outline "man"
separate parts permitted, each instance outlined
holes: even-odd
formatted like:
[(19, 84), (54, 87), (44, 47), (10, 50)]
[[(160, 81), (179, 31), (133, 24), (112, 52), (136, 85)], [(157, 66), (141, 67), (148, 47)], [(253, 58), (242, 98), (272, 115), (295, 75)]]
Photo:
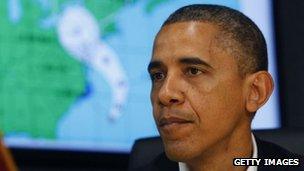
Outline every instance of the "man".
[[(233, 166), (233, 158), (299, 158), (299, 157), (275, 145), (260, 140), (254, 137), (251, 132), (251, 122), (257, 110), (266, 103), (274, 88), (272, 77), (267, 71), (268, 66), (266, 45), (265, 40), (260, 30), (248, 17), (237, 11), (226, 7), (215, 5), (191, 5), (179, 9), (169, 16), (162, 26), (154, 41), (152, 58), (148, 68), (152, 81), (151, 100), (153, 108), (153, 115), (163, 142), (166, 154), (161, 154), (148, 165), (139, 170), (189, 170), (193, 171), (208, 170), (262, 170), (265, 166)], [(300, 169), (298, 166), (293, 169)]]

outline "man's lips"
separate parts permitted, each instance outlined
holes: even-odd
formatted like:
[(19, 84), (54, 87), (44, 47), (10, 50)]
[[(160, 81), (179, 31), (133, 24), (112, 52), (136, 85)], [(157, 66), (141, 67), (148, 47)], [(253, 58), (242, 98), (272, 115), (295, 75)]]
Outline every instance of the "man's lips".
[(160, 127), (169, 126), (167, 125), (176, 124), (180, 124), (191, 123), (192, 121), (182, 118), (173, 116), (166, 116), (168, 117), (163, 117), (159, 120), (158, 125)]

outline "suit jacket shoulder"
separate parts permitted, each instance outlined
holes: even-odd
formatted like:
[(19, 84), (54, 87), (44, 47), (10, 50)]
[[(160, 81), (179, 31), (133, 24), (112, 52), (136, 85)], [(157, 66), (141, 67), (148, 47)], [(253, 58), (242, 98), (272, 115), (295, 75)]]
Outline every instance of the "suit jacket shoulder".
[(299, 158), (303, 157), (303, 156), (293, 153), (278, 145), (273, 143), (262, 140), (256, 137), (256, 139), (258, 150), (258, 158)]
[(136, 171), (177, 171), (179, 170), (178, 163), (173, 161), (169, 160), (164, 152), (159, 155), (147, 165), (136, 169)]
[(304, 171), (304, 157), (298, 154), (293, 153), (287, 150), (280, 146), (270, 142), (264, 141), (258, 138), (256, 138), (257, 145), (258, 149), (258, 158), (263, 159), (298, 159), (299, 161), (299, 165), (297, 166), (283, 166), (285, 165), (279, 166), (270, 166), (262, 165), (258, 166), (258, 171), (273, 171), (277, 170), (279, 171), (283, 170), (300, 171)]

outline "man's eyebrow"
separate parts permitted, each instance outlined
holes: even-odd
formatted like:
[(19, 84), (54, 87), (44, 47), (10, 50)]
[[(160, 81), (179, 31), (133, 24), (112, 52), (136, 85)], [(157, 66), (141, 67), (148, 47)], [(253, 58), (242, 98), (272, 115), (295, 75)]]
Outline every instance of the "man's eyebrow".
[(162, 66), (164, 64), (160, 61), (151, 61), (148, 66), (147, 68), (148, 72), (152, 70), (154, 68), (158, 68)]
[(201, 65), (204, 65), (208, 67), (209, 68), (213, 69), (213, 67), (205, 61), (197, 57), (184, 57), (180, 59), (179, 58), (179, 62), (185, 64)]

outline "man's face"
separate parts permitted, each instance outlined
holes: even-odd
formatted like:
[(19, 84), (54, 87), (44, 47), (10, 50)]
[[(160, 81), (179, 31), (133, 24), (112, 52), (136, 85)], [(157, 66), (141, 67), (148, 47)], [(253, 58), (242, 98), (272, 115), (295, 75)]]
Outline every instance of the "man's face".
[(240, 76), (235, 59), (228, 53), (220, 48), (215, 38), (218, 34), (218, 28), (212, 24), (200, 22), (181, 22), (167, 25), (163, 27), (155, 40), (152, 58), (148, 68), (152, 79), (151, 101), (153, 106), (153, 115), (159, 131), (164, 143), (166, 153), (170, 159), (178, 161), (186, 161), (198, 157), (209, 149), (224, 141), (229, 142), (229, 136), (244, 123), (245, 107), (244, 81)]

